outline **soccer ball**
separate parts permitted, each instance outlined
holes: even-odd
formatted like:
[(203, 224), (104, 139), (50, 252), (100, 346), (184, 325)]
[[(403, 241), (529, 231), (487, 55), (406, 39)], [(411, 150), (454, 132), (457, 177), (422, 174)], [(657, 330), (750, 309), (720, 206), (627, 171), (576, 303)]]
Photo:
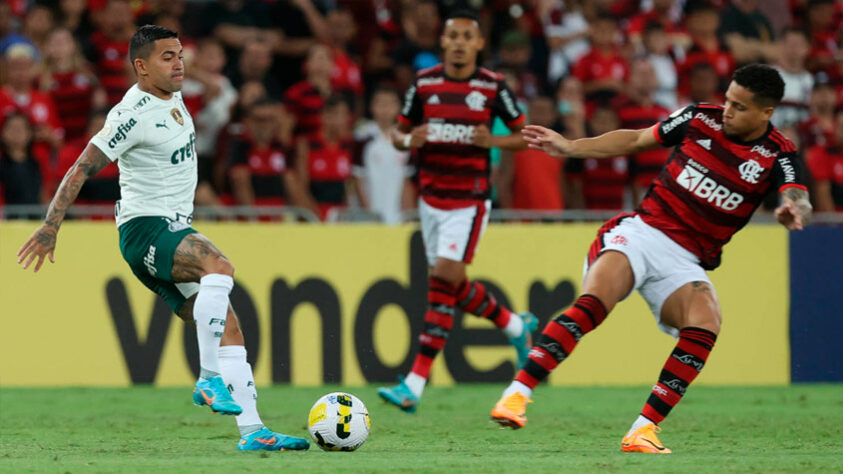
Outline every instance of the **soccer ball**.
[(370, 420), (367, 408), (360, 399), (350, 394), (342, 392), (335, 392), (322, 396), (311, 408), (308, 419), (308, 425), (311, 438), (325, 451), (354, 451), (364, 443), (370, 433)]

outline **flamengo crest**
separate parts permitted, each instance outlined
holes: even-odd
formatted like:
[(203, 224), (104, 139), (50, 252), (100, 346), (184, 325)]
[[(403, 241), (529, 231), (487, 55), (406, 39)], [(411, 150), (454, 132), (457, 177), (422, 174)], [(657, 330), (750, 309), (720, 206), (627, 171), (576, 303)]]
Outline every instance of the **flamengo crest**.
[(745, 181), (755, 184), (757, 183), (761, 173), (765, 169), (756, 161), (751, 159), (739, 165), (738, 169), (741, 174), (741, 178)]
[(466, 103), (471, 110), (476, 111), (480, 111), (484, 110), (487, 97), (479, 91), (474, 91), (466, 96)]

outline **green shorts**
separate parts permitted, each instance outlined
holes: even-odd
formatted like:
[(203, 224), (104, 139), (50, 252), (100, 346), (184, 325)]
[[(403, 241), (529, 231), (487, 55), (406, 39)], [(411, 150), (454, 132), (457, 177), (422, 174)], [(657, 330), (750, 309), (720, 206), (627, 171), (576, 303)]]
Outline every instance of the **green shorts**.
[[(139, 280), (147, 287), (162, 297), (177, 315), (187, 298), (182, 294), (188, 284), (173, 282), (172, 271), (175, 251), (185, 236), (198, 232), (186, 224), (165, 217), (151, 216), (135, 217), (118, 228), (121, 254)], [(177, 285), (182, 286), (181, 291)]]

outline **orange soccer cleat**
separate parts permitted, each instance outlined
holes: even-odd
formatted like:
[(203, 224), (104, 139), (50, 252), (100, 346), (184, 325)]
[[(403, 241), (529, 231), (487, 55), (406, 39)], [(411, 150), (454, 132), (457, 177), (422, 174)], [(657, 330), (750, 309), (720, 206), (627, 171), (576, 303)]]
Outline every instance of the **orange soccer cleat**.
[(659, 454), (669, 454), (673, 452), (664, 446), (659, 440), (656, 434), (662, 430), (652, 422), (639, 428), (632, 433), (623, 438), (621, 448), (625, 452), (635, 452)]
[(508, 396), (502, 397), (491, 411), (491, 419), (504, 427), (510, 427), (514, 429), (522, 428), (526, 425), (527, 419), (525, 415), (527, 403), (532, 403), (532, 401), (520, 392), (515, 392)]

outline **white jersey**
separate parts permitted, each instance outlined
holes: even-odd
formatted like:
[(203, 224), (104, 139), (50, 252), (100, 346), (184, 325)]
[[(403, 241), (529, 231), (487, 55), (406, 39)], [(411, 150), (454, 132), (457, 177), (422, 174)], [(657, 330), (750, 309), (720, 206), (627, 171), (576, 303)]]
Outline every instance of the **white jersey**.
[(197, 181), (197, 159), (195, 151), (195, 133), (193, 121), (185, 106), (180, 92), (175, 92), (169, 100), (163, 100), (140, 90), (136, 83), (126, 93), (120, 103), (116, 104), (109, 113), (104, 127), (90, 142), (103, 152), (110, 160), (118, 162), (121, 200), (116, 203), (115, 212), (117, 227), (133, 218), (141, 216), (161, 216), (187, 223), (192, 220), (193, 203)]

